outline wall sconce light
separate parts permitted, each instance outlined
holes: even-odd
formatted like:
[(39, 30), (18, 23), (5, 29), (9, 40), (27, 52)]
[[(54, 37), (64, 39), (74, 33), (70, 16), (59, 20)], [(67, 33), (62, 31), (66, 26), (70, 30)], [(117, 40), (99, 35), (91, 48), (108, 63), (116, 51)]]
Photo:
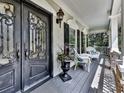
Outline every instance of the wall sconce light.
[(61, 21), (63, 20), (64, 14), (64, 13), (61, 8), (60, 8), (58, 12), (57, 11), (57, 16), (56, 23), (60, 25), (60, 29), (61, 27)]

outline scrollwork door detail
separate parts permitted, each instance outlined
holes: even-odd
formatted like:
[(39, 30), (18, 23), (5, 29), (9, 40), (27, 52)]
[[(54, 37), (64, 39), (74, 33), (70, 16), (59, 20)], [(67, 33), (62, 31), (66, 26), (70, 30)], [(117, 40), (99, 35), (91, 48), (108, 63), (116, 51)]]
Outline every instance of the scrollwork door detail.
[(14, 6), (10, 4), (6, 3), (2, 3), (1, 1), (0, 6), (0, 61), (1, 59), (0, 64), (5, 64), (9, 63), (10, 59), (14, 56), (14, 17), (15, 19), (14, 12)]
[(29, 41), (30, 41), (29, 48), (30, 49), (29, 52), (29, 57), (32, 58), (37, 58), (35, 57), (40, 58), (45, 58), (46, 56), (46, 39), (47, 41), (46, 34), (47, 36), (46, 32), (47, 26), (46, 24), (41, 18), (30, 12), (29, 13), (29, 25), (28, 23), (29, 27), (29, 34), (30, 32)]

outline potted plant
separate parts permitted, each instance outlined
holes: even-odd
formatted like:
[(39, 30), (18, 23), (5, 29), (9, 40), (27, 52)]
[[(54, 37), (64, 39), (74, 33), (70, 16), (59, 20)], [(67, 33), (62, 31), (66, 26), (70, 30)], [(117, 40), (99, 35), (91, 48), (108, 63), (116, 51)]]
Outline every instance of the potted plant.
[(71, 59), (68, 55), (67, 56), (61, 48), (61, 52), (58, 52), (58, 57), (57, 58), (61, 63), (61, 67), (63, 71), (59, 76), (60, 76), (60, 77), (64, 82), (70, 80), (71, 78), (72, 77), (68, 75), (67, 72), (70, 68), (70, 61), (69, 60)]

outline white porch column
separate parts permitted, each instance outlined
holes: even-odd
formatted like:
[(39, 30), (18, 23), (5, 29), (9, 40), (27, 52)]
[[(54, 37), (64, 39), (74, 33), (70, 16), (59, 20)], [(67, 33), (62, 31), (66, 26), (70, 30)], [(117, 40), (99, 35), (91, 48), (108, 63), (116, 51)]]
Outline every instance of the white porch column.
[(83, 29), (85, 30), (83, 30), (85, 42), (84, 41), (85, 45), (84, 46), (86, 52), (87, 44), (87, 33), (88, 33), (86, 28)]
[(122, 50), (121, 48), (122, 52), (122, 56), (123, 62), (122, 66), (124, 69), (124, 0), (121, 0), (121, 26), (122, 30), (121, 28), (122, 35), (122, 39), (123, 43), (122, 41), (122, 48), (121, 46)]
[(85, 43), (84, 48), (85, 48), (85, 52), (86, 52), (87, 44), (87, 35), (88, 31), (87, 33), (87, 28), (83, 28), (85, 29), (83, 30), (85, 42), (83, 43)]
[(112, 46), (111, 39), (111, 31), (110, 29), (108, 33), (109, 37), (109, 48), (113, 47)]
[[(121, 0), (121, 25), (122, 39), (120, 40), (124, 41), (124, 0)], [(124, 42), (122, 42), (122, 48), (121, 46), (122, 50), (121, 48), (122, 52), (121, 50), (122, 54), (122, 63), (123, 61), (122, 65), (118, 65), (120, 66), (120, 70), (122, 74), (122, 79), (124, 79)]]
[(77, 51), (77, 30), (75, 30), (75, 48)]
[(111, 42), (112, 40), (111, 45), (112, 43), (111, 48), (111, 52), (116, 52), (120, 54), (120, 52), (118, 46), (118, 16), (114, 16), (116, 17), (110, 17), (111, 19)]
[(84, 34), (85, 40), (85, 50), (86, 52), (87, 44), (87, 34)]

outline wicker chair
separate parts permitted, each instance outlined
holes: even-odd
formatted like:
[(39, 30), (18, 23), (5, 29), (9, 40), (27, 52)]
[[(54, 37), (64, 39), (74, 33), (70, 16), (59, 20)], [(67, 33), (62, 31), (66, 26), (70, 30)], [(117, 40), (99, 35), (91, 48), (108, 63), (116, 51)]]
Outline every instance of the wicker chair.
[(75, 50), (77, 49), (74, 49), (75, 55), (75, 69), (74, 67), (75, 71), (79, 63), (80, 64), (84, 64), (85, 68), (87, 64), (87, 71), (90, 72), (90, 68), (91, 62), (90, 55), (85, 53), (83, 54), (77, 54), (79, 53)]

